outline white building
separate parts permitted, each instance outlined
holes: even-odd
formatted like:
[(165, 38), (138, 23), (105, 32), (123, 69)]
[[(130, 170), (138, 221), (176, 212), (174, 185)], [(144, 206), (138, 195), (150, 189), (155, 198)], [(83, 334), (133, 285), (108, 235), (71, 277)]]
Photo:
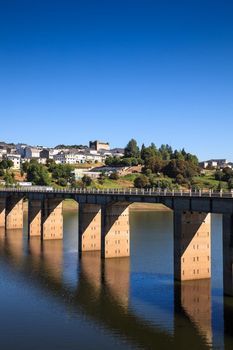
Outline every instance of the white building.
[[(115, 149), (111, 149), (110, 152), (109, 150), (110, 156), (120, 158), (120, 157), (124, 157), (124, 149), (120, 148), (113, 148)], [(104, 154), (107, 156), (107, 153)]]
[(4, 149), (0, 149), (0, 158), (2, 159), (7, 153), (8, 152)]
[(62, 152), (62, 149), (55, 149), (51, 148), (50, 150), (49, 148), (49, 158), (52, 159), (53, 159), (55, 155), (60, 154), (58, 153)]
[(200, 166), (205, 169), (210, 167), (213, 168), (219, 168), (232, 167), (228, 165), (228, 161), (225, 159), (209, 159), (211, 160), (204, 161), (199, 163)]
[(62, 151), (53, 157), (56, 163), (59, 164), (72, 164), (85, 163), (86, 161), (86, 157), (85, 155), (80, 153), (76, 153), (64, 152)]
[(78, 153), (64, 152), (63, 151), (53, 156), (53, 158), (57, 164), (75, 164), (92, 163), (101, 162), (105, 159), (104, 156), (100, 155), (101, 154), (86, 152), (76, 152)]
[(32, 147), (26, 147), (25, 150), (25, 158), (30, 158), (28, 159), (35, 158), (40, 158), (40, 153), (42, 150), (42, 148)]
[(25, 150), (28, 146), (29, 145), (19, 143), (19, 144), (16, 145), (16, 152), (21, 155), (22, 158), (26, 157), (25, 156)]
[(6, 157), (7, 160), (11, 160), (13, 163), (14, 164), (12, 168), (18, 170), (20, 169), (21, 161), (21, 155), (17, 154), (7, 154)]
[(95, 179), (99, 178), (99, 177), (101, 173), (102, 172), (98, 172), (90, 171), (90, 169), (75, 169), (73, 172), (75, 176), (75, 177), (76, 182), (77, 180), (81, 180), (82, 179), (84, 175), (86, 175), (93, 179)]
[(96, 162), (100, 163), (104, 161), (105, 157), (99, 154), (86, 154), (86, 160), (87, 162), (96, 163)]

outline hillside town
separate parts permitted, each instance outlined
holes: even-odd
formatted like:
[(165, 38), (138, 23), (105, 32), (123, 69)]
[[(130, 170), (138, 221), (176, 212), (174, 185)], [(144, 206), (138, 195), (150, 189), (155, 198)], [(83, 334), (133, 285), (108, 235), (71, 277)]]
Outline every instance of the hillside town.
[[(81, 146), (78, 148), (73, 148), (69, 146), (62, 145), (52, 148), (41, 146), (32, 146), (20, 143), (16, 144), (10, 143), (0, 142), (0, 160), (4, 159), (11, 160), (13, 163), (12, 169), (20, 169), (22, 163), (33, 159), (42, 164), (46, 164), (47, 160), (50, 159), (54, 160), (56, 164), (73, 164), (71, 165), (88, 164), (92, 165), (95, 164), (100, 163), (104, 164), (107, 158), (111, 157), (115, 157), (119, 158), (124, 157), (124, 148), (118, 148), (110, 149), (110, 143), (95, 140), (97, 141), (90, 141), (89, 146)], [(213, 168), (216, 169), (222, 169), (226, 167), (233, 168), (233, 162), (230, 162), (226, 159), (212, 159), (199, 162), (199, 166), (203, 169)]]
[(147, 147), (143, 144), (139, 149), (136, 140), (131, 139), (125, 148), (111, 148), (110, 143), (96, 140), (90, 141), (88, 146), (84, 145), (59, 145), (52, 148), (41, 146), (33, 146), (21, 143), (16, 144), (12, 143), (0, 142), (0, 185), (10, 185), (17, 186), (32, 185), (73, 186), (91, 186), (95, 188), (108, 187), (132, 187), (145, 188), (149, 187), (166, 188), (175, 188), (182, 187), (186, 188), (229, 189), (233, 188), (233, 163), (223, 159), (212, 159), (200, 162), (195, 155), (188, 153), (184, 150), (174, 150), (168, 145), (161, 145), (159, 149), (154, 143)]
[(89, 142), (89, 147), (85, 146), (80, 146), (80, 148), (66, 148), (65, 146), (61, 147), (49, 148), (42, 146), (32, 146), (25, 144), (20, 143), (18, 144), (8, 144), (4, 142), (0, 142), (0, 160), (3, 159), (11, 160), (13, 163), (13, 169), (20, 169), (21, 164), (32, 159), (36, 160), (42, 164), (46, 164), (47, 159), (52, 159), (58, 164), (86, 164), (104, 163), (107, 157), (122, 157), (124, 154), (124, 149), (120, 148), (110, 149), (109, 143), (101, 142), (99, 141)]

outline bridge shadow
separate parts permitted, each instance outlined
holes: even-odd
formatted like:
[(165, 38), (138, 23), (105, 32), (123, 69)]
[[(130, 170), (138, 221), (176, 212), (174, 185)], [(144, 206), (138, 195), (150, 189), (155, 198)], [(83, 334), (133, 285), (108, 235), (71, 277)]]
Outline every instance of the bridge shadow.
[[(64, 281), (64, 254), (62, 241), (50, 241), (42, 242), (36, 237), (28, 241), (24, 239), (23, 234), (14, 230), (6, 235), (2, 232), (0, 239), (0, 258), (11, 265), (31, 283), (38, 288), (45, 290), (52, 296), (77, 312), (82, 309), (86, 316), (101, 324), (115, 334), (128, 341), (135, 347), (140, 347), (146, 349), (185, 349), (189, 347), (193, 349), (207, 349), (206, 338), (212, 336), (207, 324), (201, 324), (201, 319), (197, 315), (197, 306), (193, 296), (202, 295), (209, 294), (209, 286), (202, 286), (197, 289), (189, 285), (176, 289), (176, 296), (180, 301), (179, 306), (176, 310), (174, 317), (174, 335), (172, 336), (158, 327), (154, 326), (142, 319), (129, 308), (130, 298), (130, 258), (124, 258), (101, 260), (99, 252), (83, 254), (79, 264), (78, 273), (78, 283), (73, 287)], [(209, 302), (206, 296), (199, 303), (199, 308), (206, 303), (205, 308), (208, 312), (208, 320), (209, 316), (208, 306)], [(195, 295), (191, 296), (193, 289)]]

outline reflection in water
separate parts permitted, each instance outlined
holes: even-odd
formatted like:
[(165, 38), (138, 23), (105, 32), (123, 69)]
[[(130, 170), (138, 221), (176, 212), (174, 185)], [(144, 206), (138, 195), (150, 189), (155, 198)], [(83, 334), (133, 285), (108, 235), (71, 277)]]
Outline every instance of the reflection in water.
[(47, 240), (42, 242), (39, 237), (32, 237), (28, 243), (28, 252), (32, 261), (33, 267), (39, 269), (42, 265), (46, 273), (52, 276), (53, 279), (56, 280), (61, 281), (63, 273), (63, 240), (57, 240), (51, 241)]
[(193, 323), (197, 328), (201, 335), (205, 337), (207, 344), (212, 344), (212, 337), (211, 314), (211, 279), (202, 279), (204, 280), (185, 281), (181, 283), (179, 287), (180, 293), (179, 297), (181, 304), (181, 306), (187, 315)]
[[(187, 282), (175, 285), (175, 309), (170, 306), (170, 294), (174, 292), (171, 272), (172, 268), (168, 263), (172, 250), (171, 213), (153, 213), (139, 214), (132, 215), (132, 258), (125, 258), (101, 260), (99, 252), (84, 252), (80, 261), (78, 257), (77, 240), (77, 216), (69, 213), (65, 222), (65, 230), (64, 241), (46, 241), (42, 243), (38, 238), (34, 237), (28, 242), (26, 233), (17, 230), (6, 232), (2, 231), (0, 237), (0, 271), (2, 279), (7, 278), (8, 273), (4, 273), (4, 264), (12, 266), (15, 280), (22, 276), (25, 280), (22, 289), (26, 292), (24, 310), (31, 303), (28, 312), (32, 320), (32, 325), (27, 325), (27, 331), (25, 337), (21, 336), (22, 345), (26, 350), (28, 345), (27, 333), (32, 335), (36, 328), (34, 324), (43, 318), (42, 307), (38, 300), (49, 297), (55, 299), (58, 303), (54, 309), (53, 315), (46, 319), (48, 326), (44, 336), (47, 344), (43, 344), (43, 349), (75, 349), (79, 347), (83, 349), (109, 348), (124, 349), (188, 349), (207, 349), (212, 343), (214, 329), (211, 325), (211, 285), (210, 280)], [(165, 313), (170, 313), (173, 326), (172, 332), (167, 331), (157, 323), (151, 322), (153, 318), (158, 320)], [(224, 343), (232, 345), (232, 335), (231, 321), (233, 316), (228, 306), (225, 311), (225, 323), (228, 328), (228, 336)], [(40, 297), (34, 301), (30, 296), (31, 288), (38, 290)], [(56, 343), (49, 323), (56, 324)], [(66, 312), (69, 316), (69, 323), (66, 331), (66, 325), (63, 321), (66, 317)], [(58, 312), (59, 305), (64, 305), (66, 311)], [(14, 328), (14, 319), (10, 318), (10, 323)], [(5, 350), (15, 348), (3, 346)], [(164, 299), (160, 296), (161, 292), (165, 295)], [(53, 301), (49, 299), (49, 306)], [(76, 322), (80, 322), (78, 328)], [(160, 277), (159, 271), (163, 272)]]
[(7, 254), (11, 254), (14, 259), (13, 260), (16, 265), (22, 264), (23, 262), (22, 258), (23, 248), (23, 239), (24, 235), (22, 229), (15, 229), (11, 230), (7, 230), (6, 234), (1, 236), (1, 244), (2, 242), (4, 249), (9, 253)]
[(90, 284), (90, 285), (95, 291), (99, 295), (101, 287), (101, 265), (100, 252), (84, 252), (80, 260), (80, 269), (82, 273)]
[(104, 276), (104, 281), (112, 295), (115, 299), (118, 304), (126, 308), (127, 308), (129, 300), (129, 290), (130, 268), (130, 260), (129, 256), (124, 258), (114, 259), (107, 259), (102, 261), (104, 272), (103, 270)]

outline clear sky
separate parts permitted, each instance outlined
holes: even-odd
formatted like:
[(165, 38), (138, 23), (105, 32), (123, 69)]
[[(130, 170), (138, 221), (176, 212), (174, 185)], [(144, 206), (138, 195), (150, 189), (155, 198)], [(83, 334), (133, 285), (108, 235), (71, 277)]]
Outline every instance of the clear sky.
[(71, 144), (87, 144), (90, 139), (98, 139), (111, 142), (111, 146), (124, 146), (130, 138), (135, 137), (140, 144), (153, 142), (157, 145), (169, 142), (175, 149), (184, 147), (189, 151), (196, 153), (200, 159), (216, 157), (225, 157), (233, 161), (233, 2), (224, 0), (43, 0), (0, 0), (0, 140), (52, 146), (60, 143)]

